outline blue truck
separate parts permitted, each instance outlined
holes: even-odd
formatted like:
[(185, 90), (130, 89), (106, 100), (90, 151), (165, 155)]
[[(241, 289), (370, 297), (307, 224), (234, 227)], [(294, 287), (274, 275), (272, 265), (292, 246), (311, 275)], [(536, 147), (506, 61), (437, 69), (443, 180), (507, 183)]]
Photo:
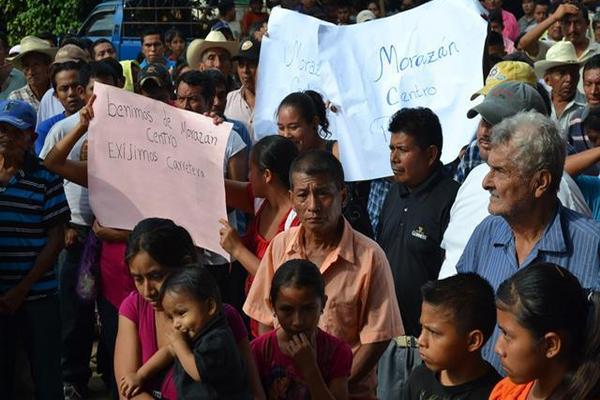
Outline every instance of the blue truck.
[(111, 41), (121, 60), (135, 59), (141, 50), (140, 35), (146, 28), (157, 27), (163, 31), (173, 27), (179, 29), (187, 38), (188, 42), (195, 38), (202, 38), (206, 36), (215, 17), (215, 10), (203, 1), (167, 0), (114, 0), (103, 2), (97, 5), (85, 20), (79, 30), (76, 36), (89, 38), (93, 41), (101, 38), (105, 38)]

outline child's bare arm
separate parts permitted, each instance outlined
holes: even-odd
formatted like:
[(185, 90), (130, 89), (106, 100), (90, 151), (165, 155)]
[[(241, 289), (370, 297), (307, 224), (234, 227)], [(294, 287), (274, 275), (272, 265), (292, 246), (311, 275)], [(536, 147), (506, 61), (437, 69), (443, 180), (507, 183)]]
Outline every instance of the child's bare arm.
[(164, 346), (166, 347), (161, 348), (145, 363), (138, 369), (137, 373), (144, 381), (152, 377), (157, 373), (167, 368), (172, 364), (174, 360), (174, 356), (171, 352), (168, 346)]
[(129, 373), (123, 376), (119, 380), (119, 390), (122, 396), (129, 398), (140, 393), (145, 382), (161, 371), (167, 368), (174, 361), (174, 356), (172, 355), (168, 346), (167, 346), (160, 349), (135, 372)]
[(194, 381), (201, 382), (201, 378), (196, 363), (194, 355), (183, 333), (176, 330), (174, 330), (168, 334), (171, 341), (170, 345), (172, 350), (186, 372)]

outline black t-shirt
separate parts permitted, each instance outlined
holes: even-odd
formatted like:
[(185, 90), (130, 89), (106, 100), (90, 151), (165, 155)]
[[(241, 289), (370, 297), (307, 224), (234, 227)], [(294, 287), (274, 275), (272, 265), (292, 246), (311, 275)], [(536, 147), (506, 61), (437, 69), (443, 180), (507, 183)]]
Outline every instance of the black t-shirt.
[(450, 211), (460, 185), (444, 172), (440, 162), (438, 167), (422, 184), (410, 191), (406, 186), (396, 183), (390, 189), (381, 212), (377, 241), (385, 252), (391, 268), (397, 297), (406, 334), (418, 337), (420, 332), (421, 286), (428, 281), (437, 279), (444, 257), (444, 252), (440, 245), (449, 220)]
[(179, 400), (192, 399), (220, 399), (243, 400), (250, 399), (250, 392), (247, 377), (247, 373), (244, 367), (232, 333), (222, 312), (206, 324), (192, 344), (192, 348), (197, 368), (201, 378), (200, 382), (194, 381), (185, 371), (180, 362), (176, 358), (174, 370), (174, 379)]
[(501, 377), (493, 367), (487, 362), (488, 368), (488, 372), (480, 378), (470, 382), (455, 386), (443, 386), (440, 382), (438, 376), (423, 364), (414, 369), (407, 381), (403, 395), (403, 400), (487, 400), (491, 392)]

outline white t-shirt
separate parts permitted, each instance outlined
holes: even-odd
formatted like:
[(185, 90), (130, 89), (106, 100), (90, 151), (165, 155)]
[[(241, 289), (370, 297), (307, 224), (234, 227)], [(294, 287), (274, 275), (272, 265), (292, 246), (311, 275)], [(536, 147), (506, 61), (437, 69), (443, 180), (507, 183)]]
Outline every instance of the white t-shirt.
[(54, 94), (54, 90), (52, 87), (46, 91), (40, 102), (40, 106), (37, 115), (36, 129), (41, 122), (65, 111), (63, 106)]
[[(489, 192), (483, 189), (483, 181), (490, 169), (487, 162), (478, 166), (471, 171), (464, 182), (460, 187), (450, 212), (450, 219), (442, 240), (441, 247), (445, 249), (445, 259), (440, 270), (439, 280), (457, 274), (456, 266), (475, 228), (488, 216)], [(558, 197), (563, 205), (586, 216), (591, 217), (591, 212), (578, 186), (569, 175), (565, 173), (561, 180)]]
[[(89, 203), (89, 198), (88, 189), (65, 179), (64, 182), (64, 190), (67, 201), (71, 211), (71, 222), (75, 224), (88, 226), (92, 224), (94, 216)], [(43, 159), (57, 143), (71, 131), (79, 122), (79, 113), (76, 113), (54, 124), (46, 137), (44, 144), (39, 156)], [(80, 160), (80, 155), (82, 146), (87, 136), (86, 132), (77, 142), (71, 151), (68, 156), (68, 160)]]

